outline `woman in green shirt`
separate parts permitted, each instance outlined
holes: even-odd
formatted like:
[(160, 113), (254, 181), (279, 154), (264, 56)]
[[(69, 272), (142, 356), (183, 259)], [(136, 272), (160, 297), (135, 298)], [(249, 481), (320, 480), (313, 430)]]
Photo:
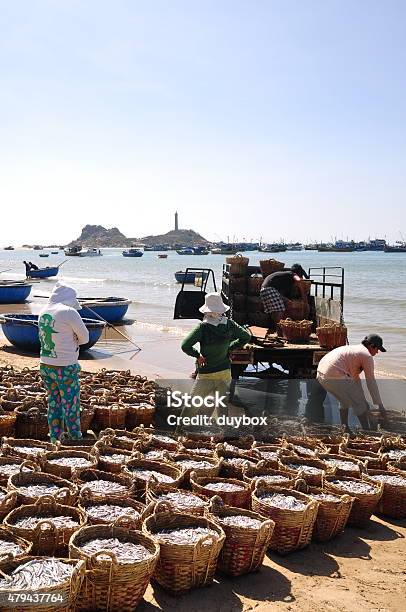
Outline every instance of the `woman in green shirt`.
[[(220, 293), (208, 293), (205, 299), (205, 303), (200, 309), (204, 316), (202, 321), (183, 341), (181, 347), (186, 354), (196, 358), (197, 374), (197, 380), (192, 393), (195, 396), (199, 395), (204, 396), (211, 395), (217, 391), (221, 394), (227, 394), (229, 385), (231, 381), (231, 369), (230, 352), (250, 341), (251, 333), (224, 315), (230, 308), (223, 303)], [(200, 351), (195, 348), (195, 344), (199, 344)]]

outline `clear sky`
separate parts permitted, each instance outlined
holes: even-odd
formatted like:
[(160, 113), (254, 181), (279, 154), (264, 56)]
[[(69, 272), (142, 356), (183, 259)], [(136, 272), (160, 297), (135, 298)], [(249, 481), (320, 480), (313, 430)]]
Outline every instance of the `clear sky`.
[(77, 236), (86, 222), (118, 227), (129, 237), (171, 230), (175, 208), (179, 211), (181, 228), (192, 227), (210, 239), (279, 239), (308, 241), (337, 236), (359, 239), (385, 235), (393, 241), (406, 234), (405, 190), (406, 184), (406, 2), (400, 0), (77, 0), (0, 0), (0, 246), (30, 242), (66, 242)]

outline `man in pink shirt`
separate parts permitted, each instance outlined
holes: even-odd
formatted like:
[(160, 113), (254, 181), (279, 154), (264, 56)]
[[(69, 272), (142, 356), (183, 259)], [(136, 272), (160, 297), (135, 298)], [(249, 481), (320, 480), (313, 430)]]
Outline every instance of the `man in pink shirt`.
[(374, 404), (378, 406), (383, 420), (386, 421), (386, 414), (375, 378), (373, 357), (377, 355), (379, 351), (386, 352), (382, 339), (379, 335), (371, 334), (364, 339), (361, 344), (336, 348), (323, 357), (318, 365), (317, 380), (325, 390), (335, 396), (340, 404), (340, 413), (341, 423), (348, 429), (348, 414), (350, 406), (364, 430), (370, 429), (369, 413), (369, 406), (364, 394), (360, 378), (360, 374), (364, 372), (367, 386)]

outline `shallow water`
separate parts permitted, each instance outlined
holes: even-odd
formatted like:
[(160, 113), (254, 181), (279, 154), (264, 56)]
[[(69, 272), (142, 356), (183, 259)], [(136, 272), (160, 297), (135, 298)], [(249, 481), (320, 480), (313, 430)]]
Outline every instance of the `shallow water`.
[[(388, 353), (375, 359), (378, 370), (406, 376), (406, 295), (405, 274), (406, 254), (389, 254), (377, 252), (342, 253), (320, 253), (311, 251), (279, 253), (274, 255), (251, 252), (246, 254), (250, 259), (250, 264), (255, 265), (262, 259), (272, 256), (288, 265), (298, 261), (305, 268), (313, 266), (343, 266), (345, 270), (345, 294), (344, 313), (351, 343), (359, 342), (366, 334), (374, 332), (383, 336)], [(133, 300), (128, 312), (128, 318), (137, 320), (147, 334), (149, 330), (162, 334), (162, 338), (180, 338), (195, 325), (196, 321), (173, 321), (173, 308), (179, 287), (174, 278), (174, 273), (187, 267), (209, 267), (214, 270), (219, 290), (221, 282), (221, 271), (225, 258), (219, 255), (197, 256), (181, 256), (170, 250), (167, 259), (159, 259), (156, 252), (146, 252), (142, 258), (123, 258), (120, 249), (104, 249), (102, 258), (69, 258), (60, 271), (59, 278), (76, 287), (80, 296), (112, 296), (127, 297)], [(10, 272), (1, 274), (0, 278), (24, 278), (23, 259), (30, 260), (41, 267), (54, 265), (66, 259), (62, 253), (41, 259), (36, 251), (22, 250), (0, 251), (0, 270), (11, 268)], [(29, 308), (36, 313), (43, 301), (33, 296), (38, 293), (49, 294), (57, 279), (50, 279), (34, 283), (30, 298)], [(0, 307), (4, 313), (8, 307)], [(127, 334), (132, 327), (126, 327)]]

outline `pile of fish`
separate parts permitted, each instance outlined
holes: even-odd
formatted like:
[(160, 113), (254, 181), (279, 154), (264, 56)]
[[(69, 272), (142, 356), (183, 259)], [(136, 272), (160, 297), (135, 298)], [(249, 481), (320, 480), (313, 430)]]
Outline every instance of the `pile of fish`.
[(68, 529), (72, 528), (79, 527), (79, 523), (71, 517), (66, 515), (54, 516), (38, 516), (33, 515), (19, 519), (13, 523), (14, 526), (19, 528), (26, 529), (35, 529), (39, 522), (45, 520), (50, 523), (54, 525), (57, 529)]
[(88, 505), (85, 510), (87, 515), (92, 518), (102, 520), (108, 522), (113, 522), (122, 516), (129, 516), (134, 519), (138, 519), (140, 517), (140, 513), (136, 509), (131, 506), (121, 506), (113, 504), (99, 504), (95, 505)]
[(38, 498), (44, 495), (51, 495), (59, 491), (61, 489), (57, 485), (51, 484), (31, 484), (33, 485), (20, 486), (17, 488), (17, 492), (25, 496), (34, 498)]
[(51, 459), (47, 459), (48, 463), (61, 466), (73, 468), (84, 468), (93, 466), (92, 462), (84, 458), (78, 457), (60, 457), (62, 458)]
[(24, 550), (19, 544), (6, 540), (2, 540), (0, 536), (0, 560), (8, 556), (15, 557), (22, 554)]
[(219, 522), (223, 525), (230, 527), (246, 528), (253, 529), (259, 529), (263, 523), (261, 521), (248, 516), (242, 515), (230, 515), (228, 516), (220, 516), (216, 517)]
[(188, 509), (196, 508), (200, 508), (204, 507), (207, 503), (203, 499), (196, 495), (192, 493), (185, 491), (177, 491), (175, 492), (169, 492), (162, 494), (157, 497), (157, 501), (166, 501), (172, 506), (178, 509), (182, 512), (187, 512)]
[(345, 481), (337, 479), (330, 481), (334, 486), (342, 490), (346, 493), (351, 494), (372, 494), (376, 493), (376, 488), (372, 485), (362, 481)]
[(266, 504), (280, 509), (287, 510), (304, 510), (307, 504), (302, 501), (291, 495), (280, 494), (276, 493), (268, 493), (263, 493), (258, 496), (261, 501)]
[(205, 483), (204, 488), (207, 489), (214, 491), (227, 492), (234, 492), (244, 490), (244, 486), (242, 485), (238, 485), (234, 483), (224, 482), (210, 482), (206, 484)]
[(121, 494), (125, 496), (128, 490), (127, 487), (117, 482), (110, 481), (102, 479), (87, 482), (83, 485), (83, 489), (86, 489), (99, 496), (102, 495), (107, 496), (112, 494), (117, 495)]
[[(118, 538), (96, 538), (90, 540), (85, 543), (79, 545), (80, 549), (87, 555), (91, 556), (101, 550), (107, 550), (112, 552), (120, 563), (131, 563), (148, 559), (152, 556), (151, 552), (144, 546), (139, 544), (135, 544), (129, 541), (125, 542), (120, 541)], [(106, 555), (100, 555), (100, 560), (109, 559)]]
[(173, 483), (175, 479), (166, 474), (153, 470), (132, 467), (128, 467), (132, 474), (143, 480), (148, 481), (152, 478), (155, 478), (158, 482), (167, 483)]
[(19, 591), (36, 591), (44, 587), (52, 588), (70, 579), (73, 571), (73, 566), (56, 558), (33, 559), (17, 567), (10, 575), (10, 579), (0, 579), (0, 589), (4, 590)]
[[(208, 536), (218, 539), (219, 535), (215, 530), (209, 528), (196, 526), (196, 527), (165, 529), (155, 532), (154, 536), (158, 537), (159, 541), (166, 544), (187, 545), (192, 545), (197, 543), (202, 538)], [(207, 541), (207, 545), (211, 542)]]
[(369, 475), (369, 478), (376, 481), (393, 486), (406, 487), (406, 477), (399, 475), (379, 474), (374, 475)]

